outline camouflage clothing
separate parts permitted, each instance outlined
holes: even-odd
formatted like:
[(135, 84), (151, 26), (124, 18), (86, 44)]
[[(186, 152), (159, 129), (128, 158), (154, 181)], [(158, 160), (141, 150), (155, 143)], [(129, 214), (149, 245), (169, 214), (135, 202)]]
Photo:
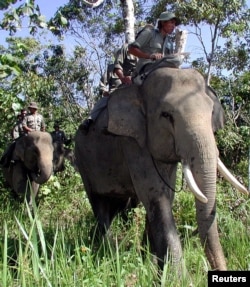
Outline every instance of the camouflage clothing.
[(38, 113), (33, 114), (29, 113), (23, 120), (22, 123), (23, 129), (26, 126), (34, 131), (44, 131), (45, 129), (45, 125), (44, 120), (42, 115)]
[(124, 44), (118, 51), (116, 54), (116, 56), (114, 64), (114, 68), (123, 70), (124, 77), (125, 76), (131, 76), (131, 78), (134, 74), (136, 69), (137, 58), (131, 54), (128, 53), (128, 44)]
[(12, 131), (12, 137), (14, 140), (25, 134), (24, 130), (23, 129), (22, 120), (19, 120), (14, 127)]
[(102, 77), (100, 83), (100, 89), (103, 96), (95, 105), (91, 111), (89, 117), (80, 125), (80, 129), (86, 134), (88, 132), (90, 124), (95, 121), (101, 112), (107, 107), (108, 99), (109, 94), (119, 87), (123, 83), (120, 76), (113, 71), (116, 69), (122, 70), (124, 77), (128, 77), (132, 75), (135, 70), (136, 63), (138, 59), (132, 55), (128, 53), (128, 46), (129, 45), (125, 44), (117, 51), (114, 64), (108, 65), (106, 73)]
[(102, 76), (100, 80), (100, 90), (102, 95), (108, 95), (109, 92), (114, 90), (116, 88), (121, 84), (121, 82), (117, 75), (113, 73), (114, 69), (114, 64), (109, 64), (106, 71)]
[[(136, 67), (137, 58), (134, 56), (128, 53), (128, 46), (129, 45), (125, 44), (117, 51), (114, 63), (114, 64), (109, 64), (106, 72), (102, 77), (100, 83), (100, 88), (104, 97), (101, 98), (95, 105), (90, 114), (89, 120), (91, 118), (94, 122), (102, 110), (106, 108), (108, 100), (108, 96), (110, 92), (112, 92), (119, 87), (122, 83), (118, 76), (114, 73), (114, 69), (121, 69), (123, 72), (124, 76), (132, 76), (135, 71)], [(108, 89), (107, 87), (108, 84)]]

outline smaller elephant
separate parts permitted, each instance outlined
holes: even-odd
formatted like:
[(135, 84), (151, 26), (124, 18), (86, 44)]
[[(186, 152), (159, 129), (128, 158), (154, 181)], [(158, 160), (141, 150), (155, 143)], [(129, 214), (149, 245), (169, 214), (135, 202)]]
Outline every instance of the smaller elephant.
[[(16, 141), (12, 157), (12, 162), (9, 167), (2, 167), (4, 177), (9, 185), (17, 195), (24, 195), (26, 192), (26, 198), (30, 206), (32, 203), (32, 193), (34, 198), (35, 198), (38, 192), (39, 185), (47, 182), (52, 174), (55, 167), (54, 154), (54, 147), (52, 142), (52, 138), (50, 134), (46, 132), (34, 131), (25, 136), (21, 137)], [(61, 159), (55, 162), (57, 166), (56, 169), (60, 170)]]
[(58, 142), (53, 142), (54, 151), (53, 155), (53, 159), (54, 173), (61, 172), (65, 169), (65, 159), (67, 159), (74, 168), (76, 171), (77, 169), (75, 162), (75, 159), (74, 152), (72, 149), (65, 147), (66, 146), (62, 143)]

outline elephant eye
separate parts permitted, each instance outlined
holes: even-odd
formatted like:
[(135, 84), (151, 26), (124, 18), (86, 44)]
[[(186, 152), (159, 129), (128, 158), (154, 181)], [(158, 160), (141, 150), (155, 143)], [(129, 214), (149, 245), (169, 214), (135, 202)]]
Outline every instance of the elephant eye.
[(165, 111), (164, 110), (161, 114), (161, 117), (163, 117), (169, 120), (173, 123), (173, 118), (171, 114)]

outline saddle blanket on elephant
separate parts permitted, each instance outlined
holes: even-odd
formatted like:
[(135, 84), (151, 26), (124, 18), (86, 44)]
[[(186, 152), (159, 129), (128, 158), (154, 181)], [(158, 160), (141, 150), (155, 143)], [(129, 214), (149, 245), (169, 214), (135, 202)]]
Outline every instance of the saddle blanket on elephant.
[(188, 53), (177, 53), (179, 54), (174, 54), (168, 55), (159, 60), (154, 61), (151, 65), (151, 63), (145, 65), (141, 70), (138, 75), (136, 75), (133, 79), (133, 83), (135, 83), (137, 85), (141, 85), (146, 78), (151, 72), (160, 67), (179, 68), (180, 68), (181, 65), (185, 57), (186, 57), (190, 54)]

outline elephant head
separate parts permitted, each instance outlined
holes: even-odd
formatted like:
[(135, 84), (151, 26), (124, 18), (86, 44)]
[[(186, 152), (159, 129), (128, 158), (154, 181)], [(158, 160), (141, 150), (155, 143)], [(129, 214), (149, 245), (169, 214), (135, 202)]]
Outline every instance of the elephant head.
[(32, 181), (36, 182), (37, 184), (41, 184), (45, 183), (49, 179), (53, 172), (53, 152), (54, 150), (51, 137), (49, 133), (43, 132), (33, 132), (25, 136), (24, 136), (17, 141), (14, 153), (14, 158), (21, 160), (30, 175)]
[[(10, 167), (3, 168), (3, 173), (7, 182), (17, 194), (24, 195), (27, 189), (27, 201), (32, 204), (31, 192), (35, 198), (36, 197), (40, 184), (47, 182), (52, 174), (64, 170), (64, 159), (67, 158), (74, 165), (74, 152), (68, 148), (66, 148), (61, 144), (52, 142), (51, 134), (46, 132), (34, 131), (25, 136), (21, 137), (16, 141), (12, 158), (14, 163), (10, 165)], [(31, 189), (29, 185), (27, 179), (30, 181)]]
[[(182, 163), (187, 183), (196, 196), (196, 212), (199, 234), (207, 256), (212, 268), (223, 270), (227, 268), (219, 238), (216, 220), (216, 182), (218, 163), (221, 170), (232, 177), (222, 165), (218, 158), (218, 151), (215, 140), (214, 133), (217, 129), (222, 128), (224, 123), (224, 116), (222, 107), (211, 89), (206, 87), (204, 79), (197, 71), (190, 69), (159, 68), (149, 75), (141, 87), (134, 86), (126, 87), (116, 91), (112, 94), (108, 104), (108, 130), (113, 133), (135, 141), (131, 145), (138, 145), (137, 153), (133, 153), (135, 158), (144, 149), (148, 155), (165, 176), (168, 187), (168, 193), (171, 194), (175, 185), (174, 177), (169, 171), (175, 167), (178, 162)], [(157, 253), (158, 257), (164, 257), (161, 249), (167, 247), (161, 234), (154, 235), (151, 229), (152, 240), (160, 246)], [(152, 213), (152, 201), (158, 202), (157, 198), (147, 194), (147, 199), (144, 193), (139, 197), (146, 206), (147, 212)], [(176, 247), (175, 243), (169, 239), (174, 237), (174, 233), (166, 236), (170, 250), (174, 254), (181, 244)], [(238, 185), (243, 193), (249, 194), (243, 186)], [(154, 222), (154, 215), (150, 215), (147, 220)], [(172, 216), (170, 212), (169, 215), (158, 215), (167, 219)], [(160, 202), (159, 207), (155, 214), (159, 213), (160, 207), (165, 208)], [(126, 147), (128, 156), (131, 151)], [(174, 227), (174, 221), (169, 224)], [(139, 156), (137, 159), (139, 165)]]
[[(54, 147), (53, 149), (52, 139), (50, 134), (46, 132), (35, 131), (24, 136), (16, 140), (16, 141), (12, 158), (14, 163), (11, 164), (10, 167), (3, 168), (3, 173), (6, 180), (10, 187), (14, 190), (16, 194), (20, 195), (24, 195), (26, 192), (26, 197), (29, 205), (32, 205), (32, 193), (34, 198), (36, 197), (39, 187), (39, 185), (44, 183), (48, 181), (53, 172), (53, 155)], [(29, 185), (28, 178), (30, 182)]]

